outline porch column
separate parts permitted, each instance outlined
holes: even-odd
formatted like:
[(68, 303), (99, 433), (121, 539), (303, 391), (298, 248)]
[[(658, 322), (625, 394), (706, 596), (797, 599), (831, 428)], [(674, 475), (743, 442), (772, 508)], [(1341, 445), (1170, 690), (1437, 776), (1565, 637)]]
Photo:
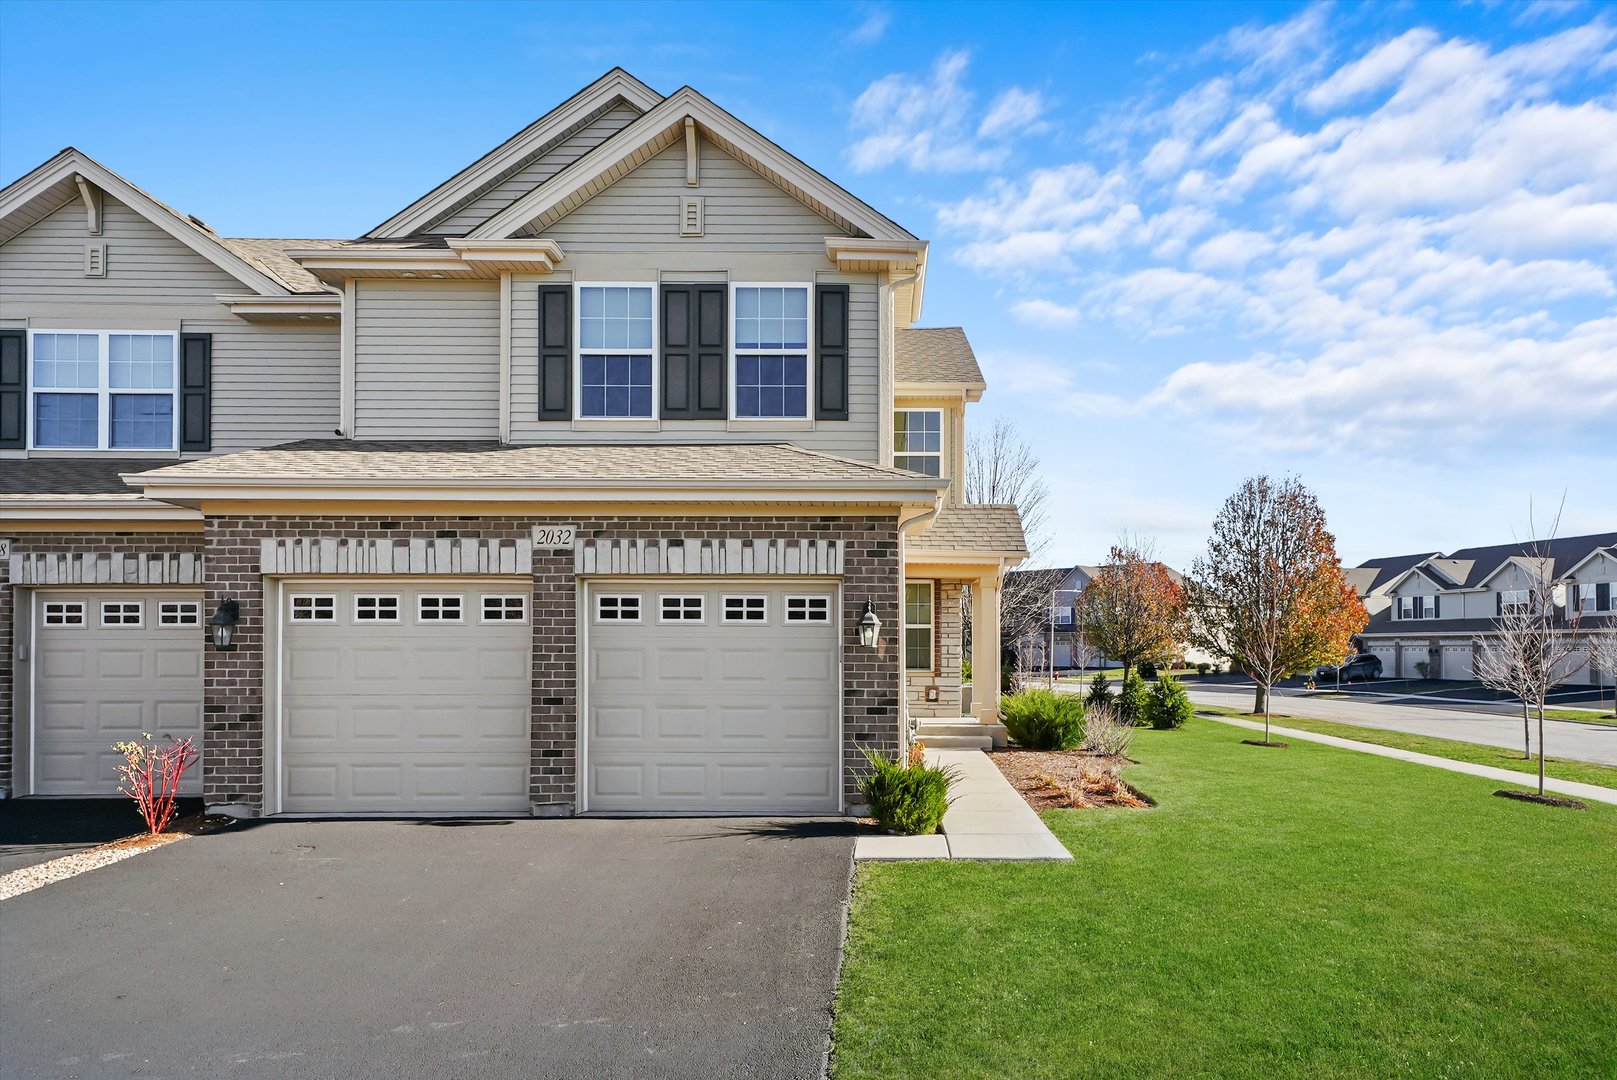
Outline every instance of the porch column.
[(1000, 681), (1000, 596), (999, 581), (996, 575), (979, 578), (972, 585), (972, 640), (971, 657), (973, 673), (972, 709), (979, 723), (998, 724), (998, 705)]

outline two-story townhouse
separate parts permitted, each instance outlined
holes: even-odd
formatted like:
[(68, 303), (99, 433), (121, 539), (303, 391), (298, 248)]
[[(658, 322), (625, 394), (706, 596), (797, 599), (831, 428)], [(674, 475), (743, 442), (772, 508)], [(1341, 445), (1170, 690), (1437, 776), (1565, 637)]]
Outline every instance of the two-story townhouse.
[(199, 737), (204, 754), (197, 784), (209, 805), (239, 814), (833, 812), (856, 809), (864, 749), (898, 750), (911, 709), (960, 713), (960, 592), (969, 585), (992, 668), (1002, 577), (1026, 555), (1016, 510), (961, 501), (965, 411), (986, 386), (962, 331), (919, 328), (929, 246), (688, 87), (666, 97), (615, 69), (358, 239), (226, 239), (70, 148), (0, 191), (0, 659), (0, 790), (14, 795), (112, 792), (112, 742), (142, 730)]
[[(1366, 651), (1381, 657), (1385, 677), (1420, 678), (1420, 666), (1426, 667), (1427, 677), (1462, 681), (1475, 679), (1477, 658), (1491, 636), (1497, 632), (1497, 619), (1509, 605), (1525, 602), (1528, 589), (1551, 582), (1557, 607), (1555, 617), (1570, 629), (1574, 620), (1585, 631), (1617, 623), (1617, 559), (1612, 558), (1617, 532), (1556, 539), (1540, 545), (1521, 543), (1470, 548), (1422, 557), (1377, 589), (1383, 600), (1359, 636)], [(1599, 674), (1576, 657), (1569, 667), (1568, 683), (1594, 683)]]

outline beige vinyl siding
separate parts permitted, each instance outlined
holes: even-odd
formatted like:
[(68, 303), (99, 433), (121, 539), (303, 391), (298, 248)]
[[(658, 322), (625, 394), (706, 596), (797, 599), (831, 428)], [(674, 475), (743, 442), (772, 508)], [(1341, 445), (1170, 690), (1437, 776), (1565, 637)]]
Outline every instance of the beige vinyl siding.
[(619, 102), (552, 147), (530, 157), (512, 174), (496, 183), (442, 220), (431, 224), (423, 232), (455, 236), (464, 235), (504, 209), (639, 117), (640, 112), (628, 103)]
[[(232, 315), (214, 296), (249, 293), (249, 288), (112, 196), (104, 196), (103, 231), (98, 237), (88, 233), (83, 205), (75, 193), (73, 199), (0, 247), (0, 316), (7, 325), (28, 325), (38, 329), (149, 329), (213, 334), (213, 449), (219, 453), (307, 438), (329, 437), (340, 422), (339, 328), (335, 323), (255, 324)], [(91, 278), (83, 276), (83, 246), (93, 239), (107, 243), (107, 277)]]
[(355, 437), (363, 439), (479, 439), (499, 437), (499, 287), (497, 282), (366, 280), (355, 283)]
[[(734, 261), (729, 276), (732, 281), (795, 280), (850, 284), (850, 344), (849, 419), (845, 421), (817, 421), (811, 430), (767, 430), (719, 420), (669, 420), (656, 432), (614, 436), (597, 428), (576, 430), (569, 422), (537, 422), (537, 291), (540, 284), (556, 282), (531, 276), (514, 278), (512, 292), (512, 442), (519, 443), (597, 442), (618, 437), (633, 441), (704, 442), (788, 442), (810, 449), (869, 462), (878, 461), (879, 392), (878, 288), (873, 274), (814, 273), (807, 260), (767, 260), (770, 270), (743, 259)], [(577, 281), (623, 281), (636, 279), (616, 258), (577, 259), (575, 273)], [(724, 274), (713, 274), (708, 280), (724, 280)]]
[[(824, 237), (844, 234), (842, 230), (706, 140), (699, 140), (700, 180), (698, 187), (686, 186), (686, 152), (683, 140), (663, 151), (543, 231), (544, 236), (557, 240), (569, 255), (583, 252), (689, 250), (813, 252), (824, 258)], [(693, 195), (704, 198), (705, 232), (700, 238), (679, 236), (679, 198)]]

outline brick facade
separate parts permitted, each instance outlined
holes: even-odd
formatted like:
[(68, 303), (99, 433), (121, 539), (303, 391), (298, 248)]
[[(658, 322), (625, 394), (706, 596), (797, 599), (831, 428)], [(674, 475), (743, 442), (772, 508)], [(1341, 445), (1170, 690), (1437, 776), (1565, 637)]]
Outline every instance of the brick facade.
[[(36, 555), (104, 556), (119, 554), (129, 556), (185, 554), (201, 556), (204, 538), (201, 533), (167, 532), (108, 532), (92, 534), (70, 533), (12, 533), (12, 557)], [(17, 591), (11, 579), (11, 561), (0, 559), (0, 795), (9, 797), (15, 794), (13, 761), (14, 723), (18, 710), (20, 689), (15, 685), (15, 638)]]
[[(539, 519), (526, 517), (338, 518), (275, 517), (209, 518), (206, 525), (207, 609), (230, 596), (241, 605), (235, 651), (206, 650), (204, 792), (209, 804), (234, 804), (259, 813), (264, 805), (264, 742), (266, 735), (264, 683), (264, 585), (259, 566), (263, 539), (271, 537), (335, 537), (353, 540), (429, 540), (447, 537), (510, 540), (529, 537), (533, 525), (577, 524), (579, 540), (682, 538), (744, 540), (775, 538), (841, 541), (843, 549), (844, 784), (850, 806), (859, 802), (858, 781), (868, 771), (860, 747), (896, 752), (901, 721), (898, 694), (901, 648), (897, 632), (886, 634), (877, 652), (858, 647), (857, 624), (868, 598), (888, 629), (902, 625), (897, 603), (900, 574), (896, 518), (879, 517), (724, 517), (702, 518)], [(536, 813), (572, 813), (577, 797), (577, 579), (573, 551), (535, 550), (532, 577), (532, 669), (530, 798)]]

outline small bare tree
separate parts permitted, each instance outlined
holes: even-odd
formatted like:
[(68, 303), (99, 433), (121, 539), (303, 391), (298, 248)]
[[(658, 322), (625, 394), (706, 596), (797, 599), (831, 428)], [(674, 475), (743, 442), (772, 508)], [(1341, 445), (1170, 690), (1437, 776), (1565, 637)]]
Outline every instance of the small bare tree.
[(1603, 700), (1603, 680), (1612, 682), (1613, 689), (1613, 704), (1612, 715), (1617, 717), (1617, 626), (1589, 633), (1585, 641), (1586, 655), (1589, 663), (1597, 677), (1596, 686)]
[(1547, 539), (1527, 543), (1520, 563), (1525, 565), (1525, 584), (1513, 590), (1510, 603), (1501, 598), (1495, 628), (1479, 660), (1478, 674), (1484, 685), (1516, 695), (1537, 712), (1538, 794), (1543, 796), (1545, 775), (1544, 712), (1549, 692), (1583, 666), (1578, 656), (1582, 644), (1581, 613), (1570, 603), (1561, 615), (1551, 544), (1559, 518), (1558, 514)]
[(964, 502), (971, 504), (1009, 504), (1018, 507), (1030, 558), (1036, 560), (1048, 543), (1048, 486), (1040, 474), (1040, 461), (1029, 443), (1021, 436), (1013, 422), (999, 416), (985, 434), (974, 434), (967, 439)]
[(1516, 696), (1520, 701), (1524, 738), (1523, 760), (1531, 759), (1532, 751), (1530, 702), (1535, 694), (1532, 679), (1533, 665), (1524, 661), (1523, 657), (1515, 654), (1519, 639), (1494, 640), (1478, 638), (1474, 644), (1477, 651), (1476, 671), (1478, 680), (1487, 688)]

